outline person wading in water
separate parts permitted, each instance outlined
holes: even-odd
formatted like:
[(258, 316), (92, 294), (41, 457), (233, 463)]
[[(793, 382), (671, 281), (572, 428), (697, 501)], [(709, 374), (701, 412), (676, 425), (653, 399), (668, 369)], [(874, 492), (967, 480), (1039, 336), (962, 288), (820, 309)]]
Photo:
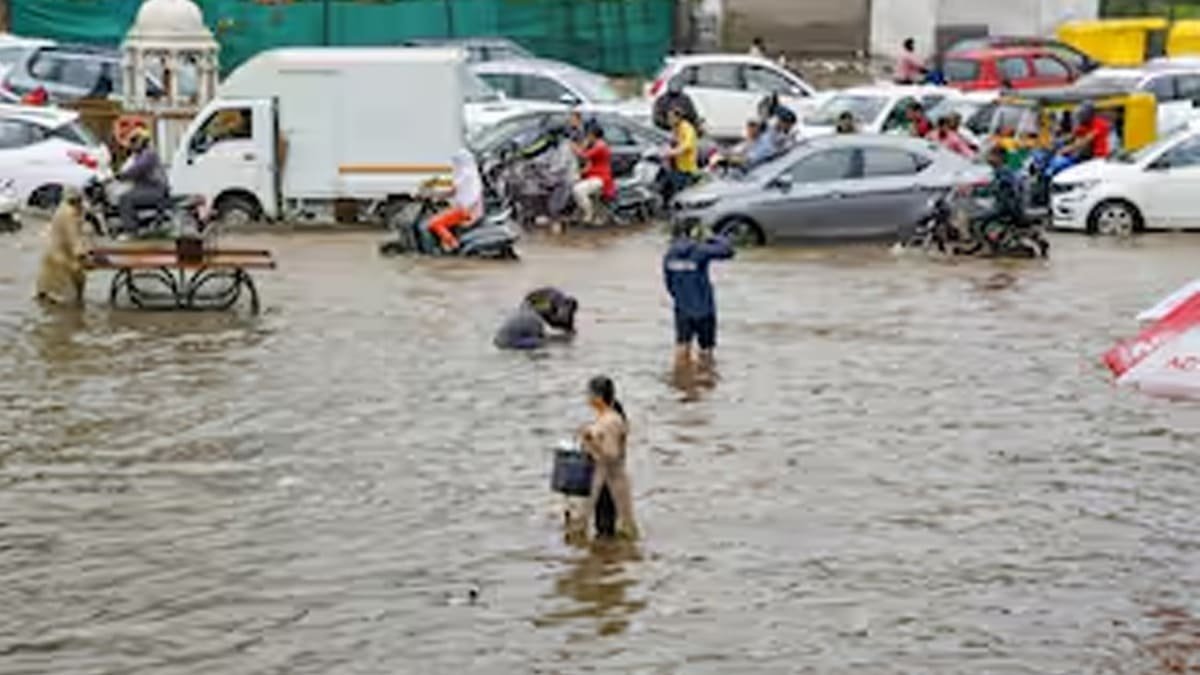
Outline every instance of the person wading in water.
[(587, 390), (588, 402), (596, 415), (595, 420), (581, 429), (579, 437), (581, 446), (594, 463), (592, 490), (579, 517), (569, 520), (568, 527), (572, 534), (586, 533), (588, 518), (594, 518), (597, 536), (636, 539), (639, 533), (634, 516), (632, 490), (626, 466), (626, 449), (628, 425), (624, 410), (616, 395), (615, 383), (607, 376), (596, 376), (589, 381)]

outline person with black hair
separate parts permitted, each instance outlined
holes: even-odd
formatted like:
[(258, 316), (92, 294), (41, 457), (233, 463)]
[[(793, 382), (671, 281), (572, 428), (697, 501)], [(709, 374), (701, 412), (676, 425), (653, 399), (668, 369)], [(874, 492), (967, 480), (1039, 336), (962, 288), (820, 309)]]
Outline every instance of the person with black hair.
[(898, 59), (895, 70), (895, 81), (900, 84), (919, 84), (927, 73), (927, 69), (915, 52), (915, 40), (911, 37), (904, 40), (902, 53)]
[(583, 144), (575, 149), (576, 155), (587, 163), (581, 174), (581, 179), (574, 184), (572, 190), (581, 221), (585, 224), (594, 224), (595, 217), (593, 200), (598, 196), (609, 202), (616, 197), (616, 189), (611, 162), (611, 150), (605, 141), (602, 127), (592, 119), (585, 126), (585, 136)]
[(595, 414), (595, 420), (581, 429), (579, 443), (594, 463), (592, 490), (586, 501), (582, 519), (570, 524), (576, 531), (586, 529), (588, 517), (593, 518), (597, 536), (637, 539), (638, 530), (634, 516), (632, 489), (626, 466), (628, 422), (623, 406), (617, 398), (615, 384), (609, 377), (601, 375), (591, 379), (587, 386), (588, 403)]
[[(731, 259), (735, 253), (732, 243), (727, 237), (706, 237), (703, 228), (679, 225), (673, 233), (673, 239), (663, 259), (663, 271), (665, 285), (674, 302), (675, 346), (675, 369), (677, 373), (686, 372), (696, 361), (705, 374), (711, 373), (717, 330), (716, 305), (709, 269), (711, 261)], [(699, 355), (693, 356), (693, 341), (699, 344)]]
[(552, 337), (547, 331), (547, 327), (560, 331), (561, 339), (569, 339), (575, 335), (575, 317), (578, 307), (577, 299), (553, 287), (545, 287), (534, 290), (527, 294), (515, 312), (507, 318), (495, 335), (493, 342), (496, 348), (510, 350), (527, 350), (540, 348)]

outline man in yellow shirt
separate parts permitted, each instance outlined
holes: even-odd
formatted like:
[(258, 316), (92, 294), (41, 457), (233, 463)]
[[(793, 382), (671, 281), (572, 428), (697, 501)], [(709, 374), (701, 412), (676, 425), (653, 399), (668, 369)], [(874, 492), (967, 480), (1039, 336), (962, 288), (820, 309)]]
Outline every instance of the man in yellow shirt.
[(674, 194), (694, 183), (699, 174), (698, 149), (698, 136), (695, 126), (690, 123), (678, 108), (672, 108), (667, 115), (674, 133), (673, 143), (667, 154), (670, 164), (667, 174), (667, 183), (664, 196), (668, 203)]

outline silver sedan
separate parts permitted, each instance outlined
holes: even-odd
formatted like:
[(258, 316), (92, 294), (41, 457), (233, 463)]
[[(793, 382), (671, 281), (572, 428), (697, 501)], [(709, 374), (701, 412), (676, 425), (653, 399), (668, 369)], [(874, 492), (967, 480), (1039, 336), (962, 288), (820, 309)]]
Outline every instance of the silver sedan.
[(783, 156), (742, 175), (711, 180), (681, 193), (675, 201), (675, 218), (685, 223), (706, 225), (714, 231), (734, 235), (741, 244), (760, 244), (783, 240), (895, 238), (927, 215), (930, 198), (956, 187), (977, 186), (990, 180), (990, 168), (975, 164), (928, 141), (902, 136), (856, 134), (812, 139)]

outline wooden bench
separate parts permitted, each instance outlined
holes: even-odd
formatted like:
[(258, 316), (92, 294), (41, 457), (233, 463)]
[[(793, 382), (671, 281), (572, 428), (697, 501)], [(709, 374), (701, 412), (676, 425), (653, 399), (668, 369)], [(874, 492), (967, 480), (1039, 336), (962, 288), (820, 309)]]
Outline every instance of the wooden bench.
[(130, 244), (118, 247), (96, 248), (89, 252), (87, 267), (91, 270), (115, 270), (110, 287), (110, 301), (114, 306), (129, 305), (140, 309), (227, 310), (233, 308), (246, 292), (251, 313), (256, 314), (260, 311), (259, 296), (249, 270), (268, 270), (277, 267), (272, 255), (268, 250), (242, 249), (205, 249), (196, 257), (182, 257), (175, 247)]

